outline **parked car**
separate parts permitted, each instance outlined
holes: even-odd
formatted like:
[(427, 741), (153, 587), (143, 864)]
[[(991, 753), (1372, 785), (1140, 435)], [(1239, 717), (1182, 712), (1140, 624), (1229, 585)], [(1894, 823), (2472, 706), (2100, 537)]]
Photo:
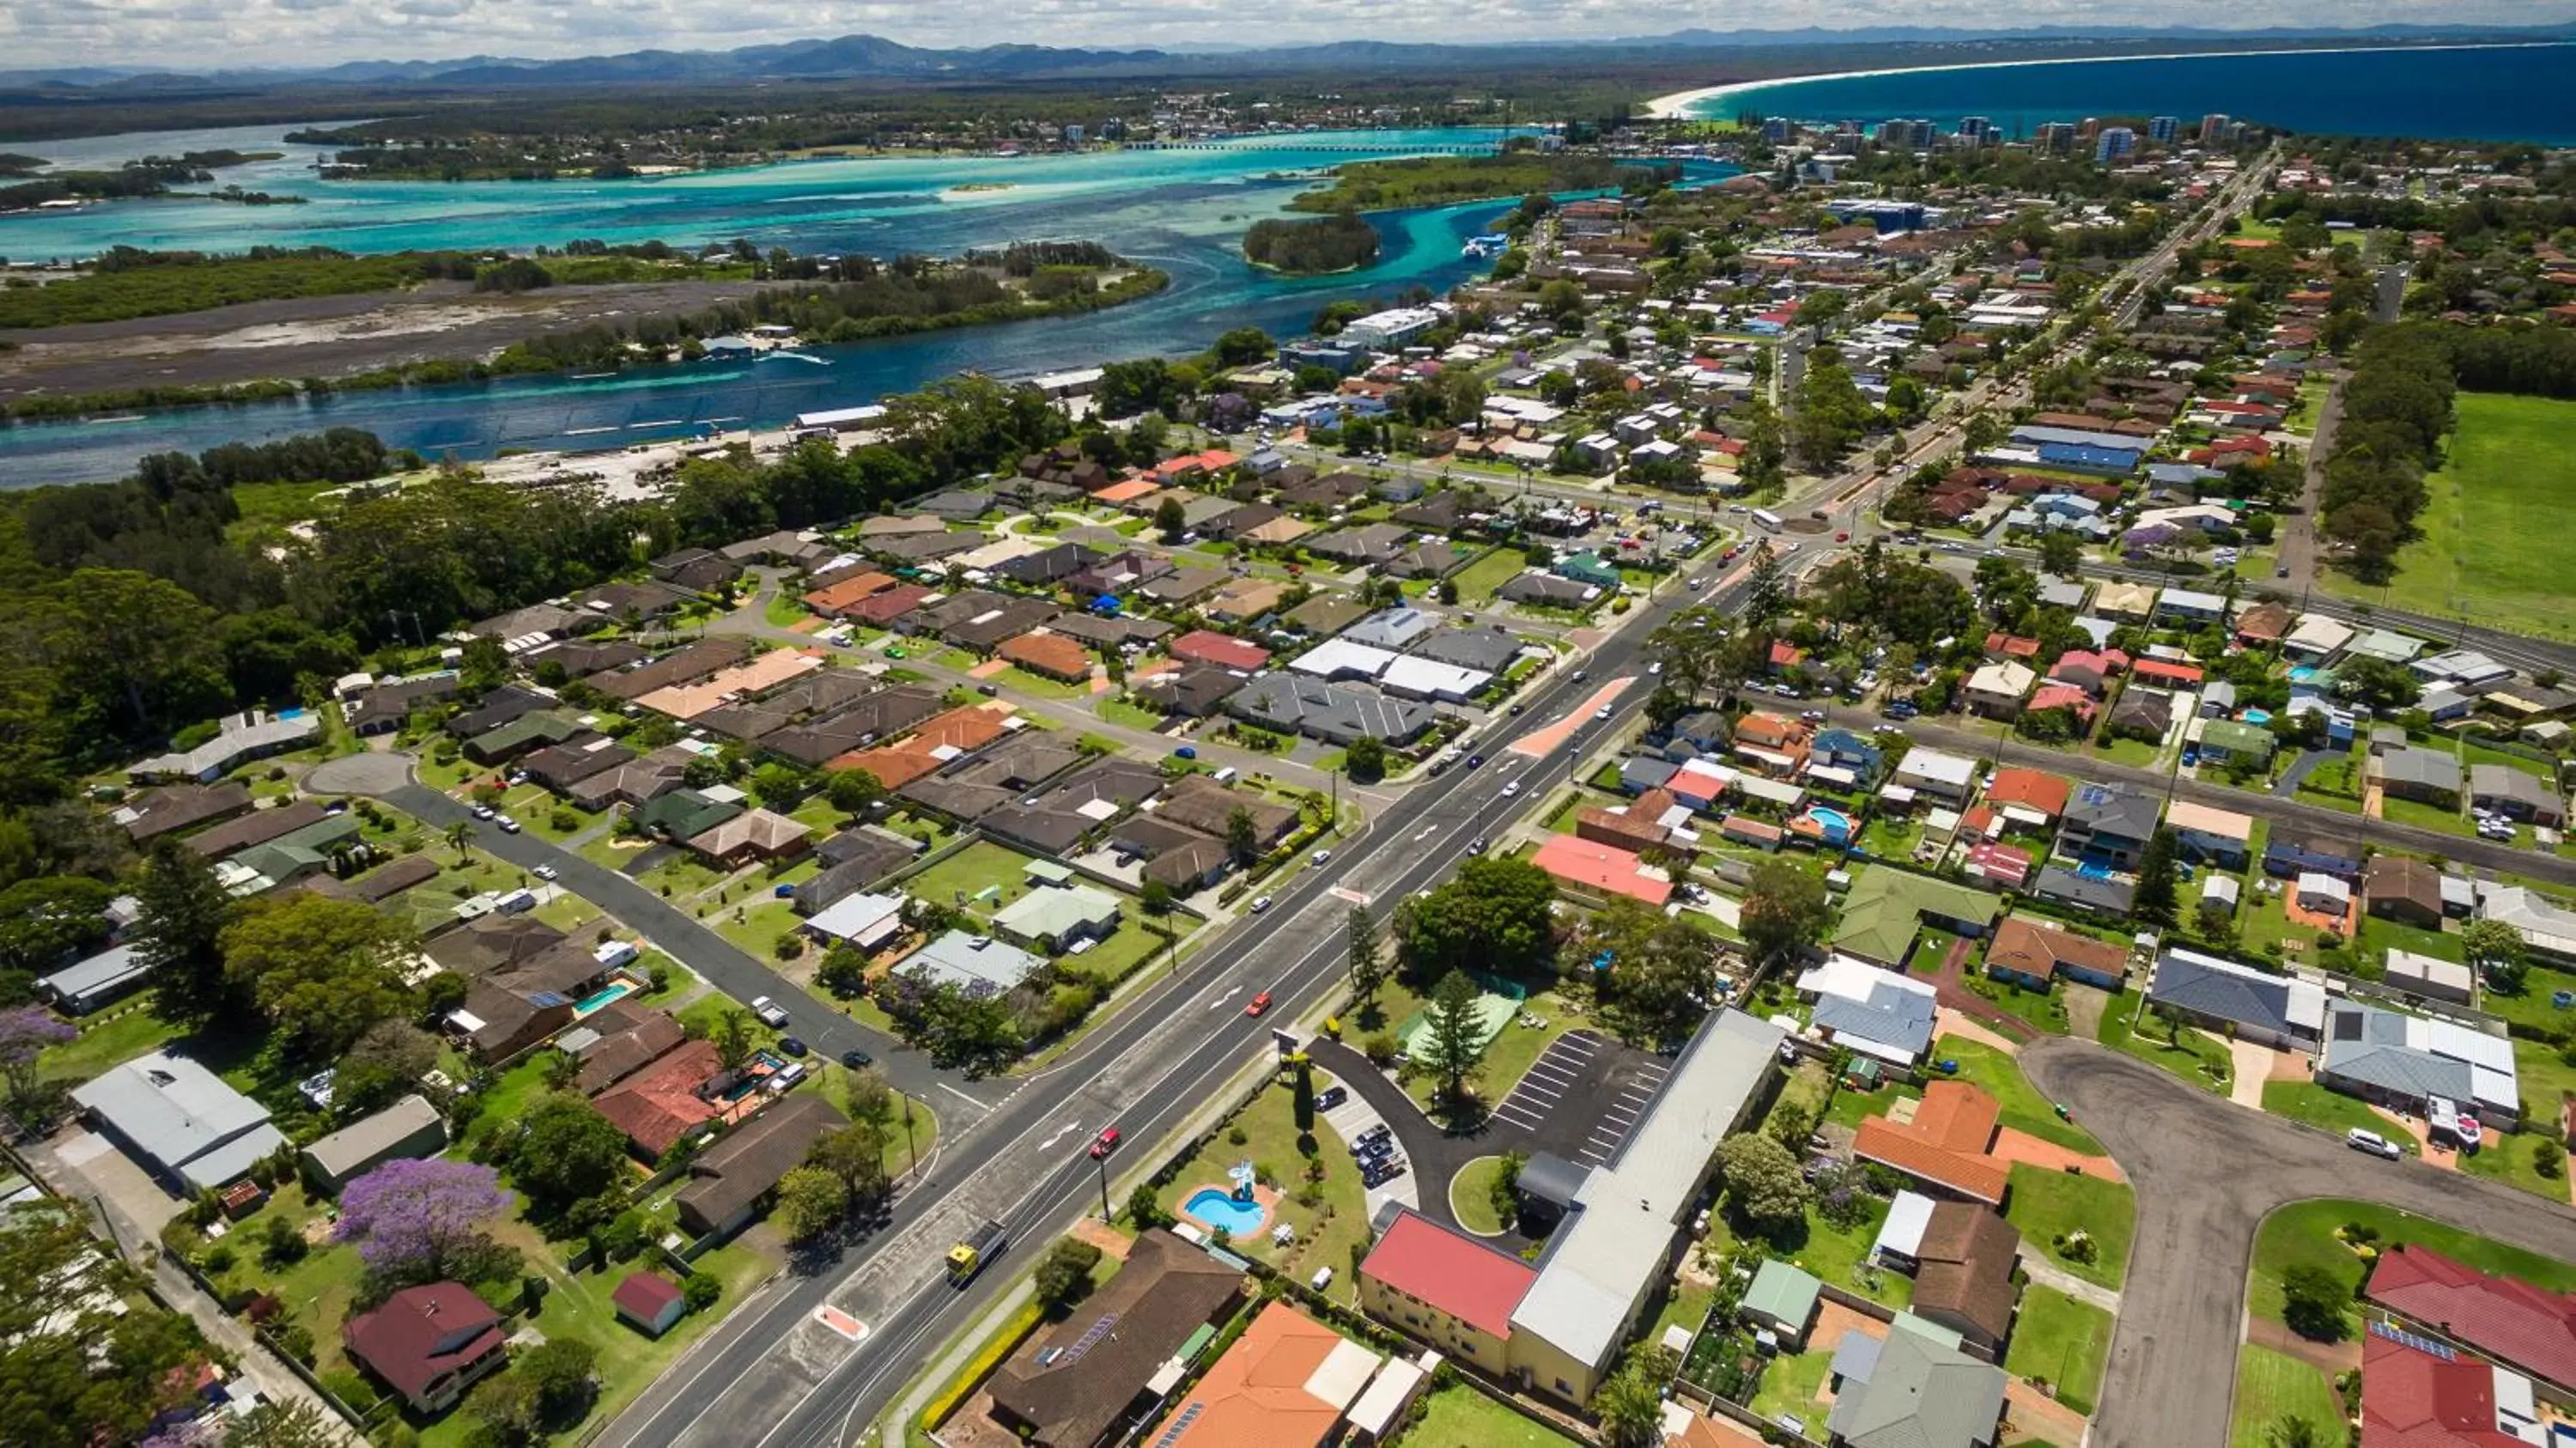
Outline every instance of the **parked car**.
[(755, 1017), (774, 1029), (783, 1028), (789, 1021), (788, 1013), (770, 998), (765, 996), (755, 998), (750, 1007)]
[(2361, 1128), (2351, 1128), (2346, 1135), (2347, 1145), (2357, 1150), (2387, 1159), (2400, 1159), (2404, 1154), (2401, 1148), (2377, 1132)]
[(513, 834), (521, 832), (523, 826), (512, 817), (506, 814), (495, 814), (494, 821), (504, 833)]
[(1330, 1110), (1342, 1104), (1348, 1097), (1347, 1087), (1337, 1084), (1325, 1088), (1316, 1095), (1316, 1105), (1318, 1110)]
[(779, 1038), (778, 1047), (783, 1053), (791, 1057), (803, 1057), (809, 1053), (809, 1047), (801, 1038), (791, 1035)]
[(840, 1062), (846, 1069), (857, 1070), (866, 1068), (873, 1065), (873, 1056), (863, 1049), (853, 1048), (841, 1053)]
[(473, 812), (474, 817), (483, 820), (492, 820), (497, 813), (490, 805), (479, 805), (474, 807)]

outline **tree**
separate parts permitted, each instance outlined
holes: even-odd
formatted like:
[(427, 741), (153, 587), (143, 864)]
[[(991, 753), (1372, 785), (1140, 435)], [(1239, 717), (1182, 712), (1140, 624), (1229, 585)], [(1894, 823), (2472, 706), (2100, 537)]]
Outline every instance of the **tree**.
[(188, 1024), (210, 1023), (237, 1007), (241, 996), (224, 972), (218, 941), (235, 903), (213, 876), (212, 862), (177, 840), (163, 837), (152, 844), (135, 891), (140, 911), (134, 931), (138, 957), (154, 974), (156, 1009), (169, 1019)]
[(2070, 531), (2051, 530), (2041, 535), (2038, 548), (2042, 571), (2057, 577), (2071, 580), (2079, 577), (2083, 560), (2083, 547), (2080, 538)]
[(1386, 978), (1386, 961), (1383, 941), (1368, 905), (1354, 904), (1348, 913), (1346, 929), (1349, 949), (1348, 965), (1349, 977), (1356, 1002), (1363, 1007), (1371, 1004)]
[(2141, 856), (2138, 884), (2133, 897), (2133, 913), (2136, 919), (2170, 929), (2178, 919), (2178, 836), (2171, 827), (2158, 827), (2150, 837)]
[(2348, 1332), (2343, 1310), (2351, 1295), (2343, 1283), (2331, 1270), (2311, 1263), (2294, 1263), (2283, 1274), (2283, 1322), (2296, 1332), (2311, 1340), (2330, 1343), (2342, 1340)]
[(837, 997), (850, 1000), (866, 993), (868, 962), (866, 956), (847, 942), (837, 942), (827, 950), (817, 968), (815, 981)]
[(1462, 1098), (1483, 1051), (1484, 1040), (1477, 1009), (1479, 993), (1468, 976), (1454, 969), (1435, 986), (1425, 1012), (1425, 1027), (1420, 1037), (1423, 1064), (1439, 1079), (1442, 1095), (1453, 1102)]
[(727, 1007), (718, 1014), (709, 1034), (709, 1039), (716, 1048), (719, 1064), (728, 1070), (740, 1067), (750, 1056), (753, 1046), (750, 1015), (739, 1007)]
[(1778, 555), (1766, 541), (1757, 545), (1753, 557), (1753, 567), (1747, 585), (1744, 617), (1758, 629), (1784, 613), (1788, 602), (1788, 590)]
[(2405, 666), (2366, 656), (2354, 655), (2337, 662), (2334, 682), (2338, 694), (2343, 700), (2383, 712), (2393, 712), (2413, 707), (2422, 697), (2421, 683)]
[(1830, 906), (1823, 880), (1786, 860), (1774, 858), (1758, 863), (1752, 870), (1740, 914), (1742, 935), (1758, 963), (1774, 967), (1820, 941), (1830, 920)]
[(1131, 1192), (1124, 1208), (1129, 1222), (1140, 1233), (1158, 1226), (1167, 1225), (1170, 1219), (1161, 1207), (1156, 1193), (1150, 1183), (1138, 1182)]
[(491, 1167), (436, 1157), (392, 1160), (350, 1181), (343, 1190), (333, 1240), (356, 1244), (361, 1261), (374, 1273), (390, 1281), (427, 1282), (458, 1276), (476, 1277), (490, 1243), (485, 1228), (508, 1212), (514, 1200)]
[(835, 1229), (846, 1218), (851, 1198), (841, 1179), (831, 1172), (817, 1167), (803, 1166), (788, 1171), (779, 1183), (773, 1217), (789, 1240), (804, 1243)]
[(1394, 930), (1400, 958), (1409, 977), (1426, 981), (1465, 968), (1508, 975), (1539, 969), (1553, 958), (1555, 878), (1527, 861), (1500, 857), (1476, 857), (1466, 860), (1451, 879), (1423, 895), (1407, 898), (1399, 907)]
[(722, 1281), (711, 1272), (694, 1272), (681, 1283), (685, 1310), (692, 1314), (701, 1313), (711, 1308), (721, 1299), (723, 1288)]
[(507, 1165), (513, 1179), (543, 1214), (562, 1216), (576, 1203), (604, 1195), (625, 1182), (628, 1145), (623, 1132), (577, 1095), (558, 1093), (543, 1097), (525, 1113), (507, 1149)]
[(1299, 1135), (1301, 1151), (1311, 1155), (1312, 1136), (1316, 1117), (1315, 1091), (1311, 1061), (1301, 1053), (1294, 1058), (1294, 1072), (1292, 1082), (1292, 1121)]
[(516, 1356), (509, 1371), (523, 1375), (534, 1390), (540, 1422), (551, 1427), (570, 1428), (588, 1413), (595, 1391), (596, 1348), (578, 1337), (554, 1336)]
[(2526, 989), (2528, 972), (2525, 941), (2517, 929), (2502, 920), (2481, 919), (2469, 922), (2462, 930), (2461, 941), (2468, 963), (2479, 972), (2490, 989), (2507, 996), (2519, 995)]
[(340, 1448), (347, 1440), (343, 1424), (307, 1400), (264, 1401), (228, 1425), (221, 1440), (221, 1448)]
[(375, 1022), (409, 1013), (413, 1000), (398, 971), (412, 953), (409, 933), (368, 904), (303, 892), (283, 892), (249, 905), (223, 930), (219, 940), (226, 973), (267, 1019), (311, 1053), (336, 1056)]
[(1592, 1405), (1613, 1448), (1653, 1448), (1662, 1441), (1661, 1424), (1664, 1392), (1680, 1368), (1674, 1352), (1659, 1345), (1640, 1345), (1629, 1350), (1618, 1369), (1597, 1389)]
[(471, 844), (477, 832), (476, 827), (471, 820), (460, 819), (449, 824), (442, 832), (443, 841), (456, 853), (460, 866), (471, 861)]
[(1092, 1243), (1069, 1236), (1057, 1239), (1041, 1257), (1034, 1271), (1033, 1283), (1038, 1301), (1052, 1313), (1060, 1315), (1089, 1293), (1092, 1285), (1090, 1275), (1103, 1257), (1102, 1249)]
[(2265, 1448), (2327, 1448), (2327, 1440), (2322, 1430), (2311, 1419), (2286, 1413), (2265, 1428)]
[(42, 1200), (0, 1216), (0, 1280), (11, 1285), (0, 1297), (0, 1422), (6, 1422), (10, 1448), (87, 1448), (103, 1442), (130, 1443), (140, 1439), (158, 1413), (193, 1399), (194, 1368), (208, 1361), (207, 1349), (193, 1323), (150, 1302), (132, 1269), (90, 1237), (84, 1213)]
[(1229, 813), (1226, 823), (1226, 839), (1229, 852), (1239, 865), (1249, 865), (1258, 855), (1258, 828), (1248, 808), (1238, 806)]
[(77, 1029), (57, 1020), (40, 1006), (22, 1006), (0, 1012), (0, 1080), (5, 1080), (11, 1111), (23, 1114), (39, 1100), (41, 1081), (38, 1063), (45, 1048), (77, 1038)]
[(854, 1119), (851, 1125), (819, 1137), (808, 1150), (805, 1164), (831, 1172), (842, 1184), (851, 1203), (872, 1202), (882, 1196), (889, 1182), (885, 1161), (888, 1133), (885, 1120)]
[(1351, 742), (1345, 750), (1344, 767), (1355, 783), (1372, 783), (1384, 778), (1387, 767), (1387, 750), (1384, 741), (1372, 735), (1362, 735)]
[(410, 1091), (437, 1063), (440, 1047), (437, 1039), (404, 1020), (383, 1019), (366, 1028), (339, 1061), (333, 1084), (333, 1109), (347, 1118), (362, 1115), (382, 1107)]
[(507, 1369), (477, 1385), (465, 1405), (466, 1411), (475, 1419), (491, 1442), (511, 1448), (532, 1442), (542, 1430), (543, 1415), (536, 1384), (525, 1374)]
[(877, 776), (862, 767), (831, 771), (827, 778), (825, 793), (830, 804), (845, 815), (855, 817), (860, 815), (885, 795), (885, 790)]
[(1694, 705), (1702, 692), (1713, 687), (1722, 688), (1733, 682), (1729, 665), (1735, 654), (1731, 621), (1722, 610), (1702, 605), (1679, 610), (1647, 636), (1646, 650), (1663, 665), (1663, 682), (1680, 696), (1684, 708)]
[(1721, 1171), (1736, 1210), (1758, 1227), (1769, 1231), (1802, 1220), (1811, 1190), (1801, 1175), (1797, 1159), (1776, 1140), (1754, 1132), (1725, 1139), (1718, 1150)]
[(1156, 509), (1154, 524), (1166, 544), (1178, 544), (1187, 531), (1187, 521), (1184, 507), (1178, 499), (1166, 497)]

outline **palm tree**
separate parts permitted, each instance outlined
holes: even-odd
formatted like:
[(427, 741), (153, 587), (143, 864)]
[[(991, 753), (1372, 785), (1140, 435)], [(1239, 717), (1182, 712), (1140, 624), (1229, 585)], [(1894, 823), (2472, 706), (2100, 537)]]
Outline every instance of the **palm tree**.
[(470, 861), (471, 857), (470, 845), (476, 833), (475, 825), (470, 820), (458, 820), (446, 827), (443, 833), (444, 840), (457, 854), (460, 864)]

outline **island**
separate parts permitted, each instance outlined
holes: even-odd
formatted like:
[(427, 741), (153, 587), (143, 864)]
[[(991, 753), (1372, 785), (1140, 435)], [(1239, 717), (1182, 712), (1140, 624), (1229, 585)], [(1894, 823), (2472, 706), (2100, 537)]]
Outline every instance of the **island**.
[(1242, 245), (1245, 257), (1254, 264), (1290, 275), (1317, 275), (1356, 270), (1376, 261), (1382, 242), (1375, 228), (1354, 212), (1341, 212), (1310, 220), (1271, 218), (1256, 222), (1245, 234)]

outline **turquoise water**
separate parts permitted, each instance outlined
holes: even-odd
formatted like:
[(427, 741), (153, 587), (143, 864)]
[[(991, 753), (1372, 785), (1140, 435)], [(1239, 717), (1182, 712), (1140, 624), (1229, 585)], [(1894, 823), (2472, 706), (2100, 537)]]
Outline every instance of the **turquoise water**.
[[(226, 251), (258, 244), (325, 244), (362, 252), (418, 247), (560, 244), (575, 237), (696, 243), (736, 238), (808, 252), (943, 253), (1031, 238), (1093, 238), (1172, 275), (1165, 293), (1104, 313), (806, 349), (830, 363), (710, 362), (586, 380), (547, 376), (0, 430), (0, 487), (118, 477), (144, 452), (272, 438), (329, 426), (355, 426), (433, 456), (487, 457), (501, 448), (608, 447), (684, 435), (700, 428), (776, 424), (802, 411), (859, 404), (968, 369), (1018, 377), (1127, 357), (1196, 351), (1237, 325), (1298, 334), (1325, 302), (1348, 296), (1390, 300), (1408, 286), (1442, 291), (1483, 269), (1459, 251), (1507, 205), (1498, 201), (1373, 214), (1386, 242), (1380, 262), (1360, 274), (1297, 279), (1259, 272), (1236, 249), (1243, 230), (1311, 183), (1291, 176), (1358, 159), (1495, 143), (1501, 130), (1416, 130), (1250, 138), (1200, 149), (1021, 158), (951, 158), (805, 163), (627, 182), (479, 183), (321, 183), (309, 169), (316, 148), (284, 146), (284, 127), (103, 138), (76, 146), (0, 142), (86, 166), (176, 148), (289, 149), (289, 158), (225, 172), (246, 187), (315, 196), (307, 206), (252, 208), (203, 202), (148, 201), (0, 218), (0, 254), (23, 259), (91, 254), (111, 244)], [(958, 191), (968, 184), (1008, 184), (1008, 191)], [(1701, 179), (1732, 173), (1703, 165)]]
[(1805, 812), (1806, 817), (1822, 828), (1828, 840), (1837, 842), (1850, 838), (1851, 822), (1848, 816), (1837, 810), (1819, 805), (1812, 805)]
[(2505, 48), (2418, 49), (2188, 57), (1940, 69), (1838, 79), (1785, 81), (1699, 102), (1692, 109), (1702, 116), (1730, 117), (1746, 110), (1820, 121), (1922, 117), (1950, 127), (1965, 115), (1986, 115), (2008, 134), (2027, 134), (2041, 123), (2097, 115), (2173, 115), (2189, 121), (2212, 111), (2303, 132), (2576, 143), (2576, 48), (2555, 45)]
[(1239, 1200), (1222, 1188), (1209, 1187), (1198, 1190), (1182, 1206), (1186, 1214), (1211, 1228), (1222, 1228), (1237, 1240), (1260, 1230), (1267, 1214), (1257, 1203)]
[(630, 979), (619, 978), (575, 1002), (576, 1018), (584, 1017), (636, 990), (636, 983)]

